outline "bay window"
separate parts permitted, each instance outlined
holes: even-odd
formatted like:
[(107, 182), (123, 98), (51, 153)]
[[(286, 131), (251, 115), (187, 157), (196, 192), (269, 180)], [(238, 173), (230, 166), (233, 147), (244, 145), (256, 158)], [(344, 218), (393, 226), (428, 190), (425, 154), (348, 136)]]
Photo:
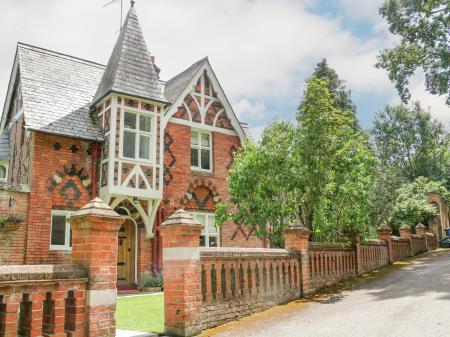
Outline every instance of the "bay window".
[(136, 113), (126, 111), (124, 115), (122, 146), (122, 155), (127, 158), (134, 159), (139, 159), (149, 161), (151, 160), (152, 125), (152, 115)]
[(212, 148), (211, 133), (205, 132), (195, 131), (191, 131), (191, 168), (199, 170), (212, 171)]

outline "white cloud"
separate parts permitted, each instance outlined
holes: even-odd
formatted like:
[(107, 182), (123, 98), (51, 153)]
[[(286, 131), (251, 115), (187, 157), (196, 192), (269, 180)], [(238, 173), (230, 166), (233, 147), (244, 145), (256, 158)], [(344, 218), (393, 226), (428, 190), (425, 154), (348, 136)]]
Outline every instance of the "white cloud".
[[(194, 1), (178, 0), (137, 0), (136, 8), (149, 48), (162, 69), (162, 78), (168, 79), (202, 57), (208, 55), (215, 71), (230, 100), (237, 103), (234, 108), (242, 116), (247, 115), (255, 118), (253, 123), (259, 123), (258, 116), (264, 115), (267, 121), (273, 117), (265, 109), (273, 101), (280, 102), (295, 98), (297, 104), (304, 81), (312, 72), (316, 63), (325, 56), (352, 91), (365, 94), (369, 99), (373, 92), (396, 95), (384, 71), (373, 68), (376, 55), (380, 49), (390, 46), (395, 39), (387, 32), (386, 25), (378, 14), (379, 1), (369, 0), (341, 0), (348, 18), (371, 21), (377, 34), (365, 38), (357, 37), (342, 24), (347, 17), (322, 16), (310, 10), (313, 0), (294, 1), (290, 0), (233, 0), (221, 1), (199, 0)], [(119, 23), (119, 5), (103, 6), (108, 0), (39, 0), (3, 0), (0, 15), (1, 46), (0, 53), (0, 99), (4, 97), (17, 41), (22, 41), (106, 64), (114, 44)]]
[(233, 106), (235, 112), (240, 120), (249, 121), (249, 120), (256, 121), (260, 120), (267, 116), (268, 112), (266, 111), (265, 102), (261, 101), (252, 102), (245, 98), (242, 98), (236, 102)]

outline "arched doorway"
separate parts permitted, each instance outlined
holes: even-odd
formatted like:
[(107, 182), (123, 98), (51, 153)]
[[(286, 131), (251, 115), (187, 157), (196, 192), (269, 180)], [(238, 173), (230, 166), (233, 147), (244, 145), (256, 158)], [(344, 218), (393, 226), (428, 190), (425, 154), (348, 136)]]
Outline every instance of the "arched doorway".
[(136, 226), (133, 220), (129, 217), (125, 217), (125, 222), (121, 227), (119, 231), (118, 238), (118, 248), (117, 271), (117, 282), (118, 286), (128, 285), (132, 285), (136, 283)]

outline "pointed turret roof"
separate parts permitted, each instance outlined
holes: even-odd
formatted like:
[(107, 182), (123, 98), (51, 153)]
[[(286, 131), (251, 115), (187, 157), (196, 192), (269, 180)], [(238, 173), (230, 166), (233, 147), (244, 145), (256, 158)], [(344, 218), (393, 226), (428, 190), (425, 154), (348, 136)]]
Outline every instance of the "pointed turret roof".
[(133, 1), (132, 5), (126, 17), (126, 19), (109, 60), (99, 86), (93, 100), (93, 105), (111, 92), (115, 92), (162, 102), (166, 102), (163, 92), (163, 85), (159, 79), (152, 61), (137, 17)]

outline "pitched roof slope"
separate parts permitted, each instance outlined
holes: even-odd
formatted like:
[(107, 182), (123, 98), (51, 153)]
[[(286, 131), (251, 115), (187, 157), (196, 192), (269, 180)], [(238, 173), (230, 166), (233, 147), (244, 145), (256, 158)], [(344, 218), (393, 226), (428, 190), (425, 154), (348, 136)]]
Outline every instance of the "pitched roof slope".
[(93, 103), (97, 102), (110, 92), (116, 92), (133, 96), (164, 102), (166, 102), (163, 92), (163, 86), (157, 75), (144, 39), (142, 31), (140, 27), (134, 6), (132, 6), (129, 11), (102, 78), (94, 98)]
[(25, 123), (26, 127), (33, 130), (92, 140), (99, 140), (103, 139), (100, 128), (91, 117), (89, 112), (90, 104), (104, 70), (103, 65), (24, 44), (19, 43), (17, 48)]
[(167, 99), (170, 103), (174, 103), (195, 75), (204, 63), (208, 61), (208, 57), (204, 57), (206, 58), (201, 59), (179, 74), (168, 80), (165, 87), (164, 94)]

